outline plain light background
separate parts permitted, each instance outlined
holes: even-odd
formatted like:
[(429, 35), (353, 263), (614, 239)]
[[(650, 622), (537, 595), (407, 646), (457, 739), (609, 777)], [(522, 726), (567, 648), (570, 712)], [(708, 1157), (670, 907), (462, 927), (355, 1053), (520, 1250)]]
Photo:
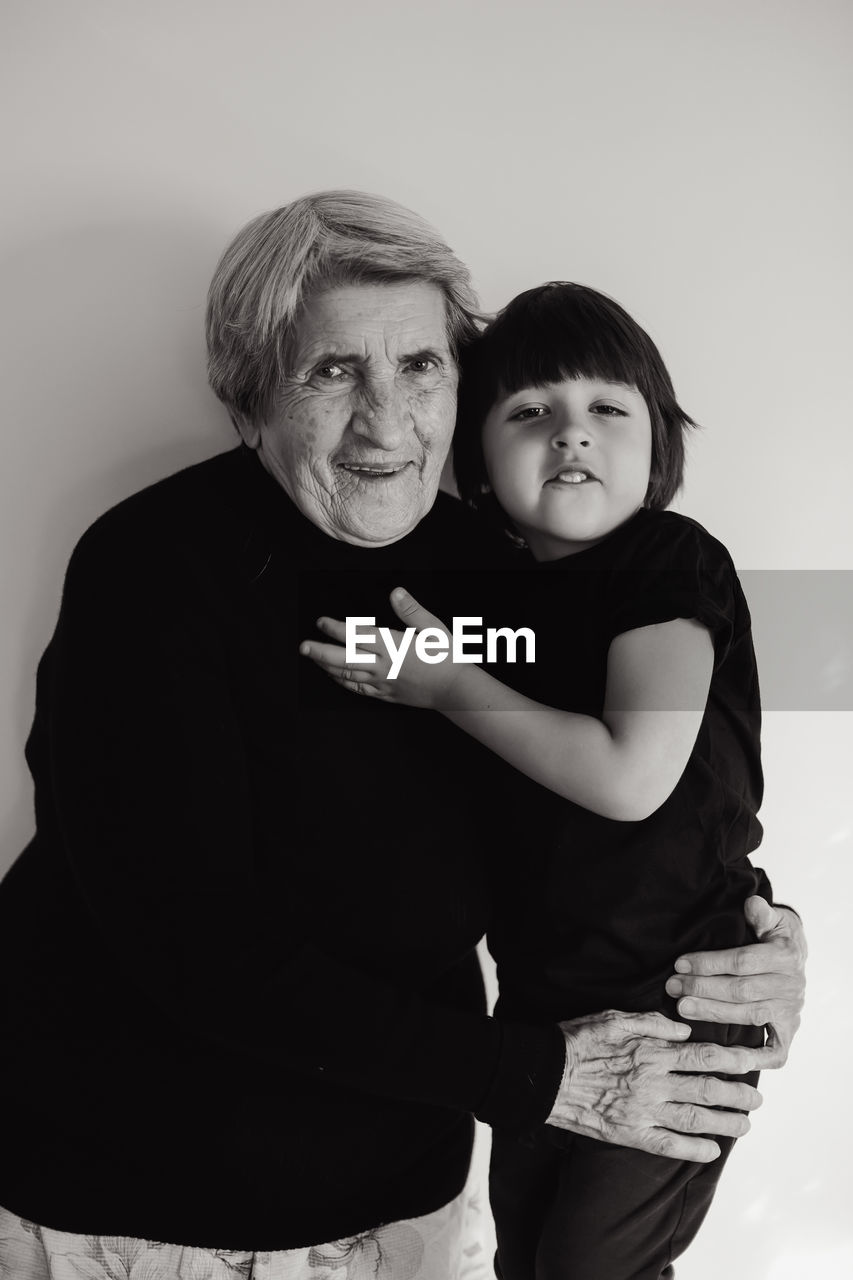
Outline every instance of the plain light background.
[(32, 713), (35, 665), (55, 622), (64, 567), (77, 536), (108, 506), (147, 483), (237, 442), (205, 382), (201, 320), (207, 283), (224, 243), (248, 217), (314, 189), (349, 186), (390, 195), (431, 220), (470, 267), (488, 308), (545, 279), (577, 279), (613, 294), (648, 328), (663, 350), (681, 401), (704, 428), (693, 440), (682, 508), (709, 526), (757, 582), (783, 583), (773, 607), (755, 612), (759, 660), (775, 668), (774, 703), (766, 718), (765, 864), (781, 899), (795, 902), (805, 916), (811, 945), (810, 996), (800, 1035), (785, 1071), (764, 1079), (765, 1106), (735, 1153), (704, 1231), (678, 1270), (679, 1280), (795, 1280), (853, 1275), (847, 1175), (853, 1134), (845, 1085), (851, 1054), (849, 928), (853, 703), (785, 702), (785, 671), (793, 650), (830, 692), (850, 681), (851, 649), (841, 616), (827, 630), (823, 611), (850, 608), (845, 574), (815, 576), (816, 570), (853, 570), (850, 488), (851, 98), (849, 68), (853, 11), (844, 0), (603, 0), (599, 3), (337, 0), (315, 5), (242, 0), (6, 0), (0, 22), (4, 188), (0, 248), (3, 453), (0, 477), (0, 868), (9, 865), (32, 831), (31, 789), (21, 753)]

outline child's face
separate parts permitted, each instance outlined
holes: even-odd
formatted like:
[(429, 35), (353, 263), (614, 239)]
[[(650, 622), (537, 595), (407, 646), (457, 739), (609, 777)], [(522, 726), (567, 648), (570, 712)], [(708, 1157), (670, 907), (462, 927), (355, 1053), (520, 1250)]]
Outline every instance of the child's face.
[(634, 386), (581, 377), (522, 390), (494, 403), (483, 426), (483, 451), (490, 482), (495, 495), (538, 560), (556, 559), (596, 544), (641, 508), (648, 487), (651, 461), (651, 421), (645, 400)]

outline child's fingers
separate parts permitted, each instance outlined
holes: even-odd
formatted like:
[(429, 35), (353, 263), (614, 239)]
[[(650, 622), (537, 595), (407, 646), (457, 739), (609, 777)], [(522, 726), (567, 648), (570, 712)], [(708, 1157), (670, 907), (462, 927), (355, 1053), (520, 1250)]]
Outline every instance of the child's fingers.
[[(369, 667), (363, 668), (340, 661), (338, 655), (344, 652), (335, 646), (324, 646), (312, 643), (308, 652), (309, 645), (300, 646), (300, 652), (311, 658), (317, 667), (339, 684), (354, 691), (375, 694), (384, 694), (385, 685), (381, 673)], [(319, 654), (322, 649), (330, 650), (334, 656), (331, 662)]]
[(313, 641), (307, 641), (300, 644), (299, 651), (302, 656), (307, 656), (319, 665), (330, 668), (339, 672), (349, 670), (369, 671), (375, 666), (376, 656), (372, 654), (359, 652), (354, 661), (347, 662), (346, 649), (340, 646)]
[[(346, 643), (346, 626), (344, 622), (326, 616), (322, 616), (316, 619), (316, 625), (319, 630), (341, 643)], [(371, 638), (359, 635), (358, 643), (366, 646), (377, 643), (375, 635)]]
[(420, 630), (429, 627), (438, 627), (446, 630), (443, 622), (427, 610), (409, 593), (402, 586), (393, 590), (390, 597), (392, 607), (397, 616), (409, 626), (413, 626)]
[(333, 666), (318, 660), (315, 665), (338, 682), (348, 682), (360, 684), (376, 684), (376, 679), (371, 672), (355, 668)]
[(384, 677), (384, 668), (380, 661), (377, 665), (374, 654), (361, 655), (365, 660), (363, 665), (346, 661), (346, 650), (338, 645), (324, 644), (314, 641), (305, 641), (299, 647), (300, 654), (309, 658), (336, 683), (348, 691), (382, 699), (390, 699), (389, 689)]
[(355, 692), (373, 694), (377, 692), (377, 679), (369, 672), (356, 669), (334, 667), (319, 661), (314, 664), (335, 682), (343, 687)]
[(380, 692), (367, 674), (363, 672), (354, 672), (350, 675), (344, 676), (337, 672), (328, 671), (334, 682), (348, 691), (372, 697), (381, 696)]

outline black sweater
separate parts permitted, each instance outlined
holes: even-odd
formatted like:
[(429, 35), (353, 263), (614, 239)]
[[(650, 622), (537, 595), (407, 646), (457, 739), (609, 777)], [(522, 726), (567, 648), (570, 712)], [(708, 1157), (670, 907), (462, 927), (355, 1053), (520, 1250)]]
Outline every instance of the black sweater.
[(462, 1188), (470, 1155), (471, 1113), (509, 1128), (526, 1129), (548, 1115), (562, 1068), (562, 1041), (556, 1029), (499, 1023), (486, 1017), (475, 945), (487, 926), (489, 899), (481, 788), (486, 755), (436, 715), (353, 697), (296, 652), (319, 613), (373, 615), (391, 624), (387, 593), (404, 584), (444, 616), (471, 612), (467, 575), (484, 556), (465, 511), (444, 496), (411, 535), (385, 548), (358, 548), (329, 538), (304, 519), (243, 446), (171, 477), (118, 505), (85, 533), (70, 562), (57, 629), (39, 668), (36, 715), (26, 754), (35, 782), (37, 834), (0, 886), (0, 1018), (3, 1028), (0, 1205), (51, 1228), (225, 1248), (282, 1249), (318, 1243), (440, 1207)]

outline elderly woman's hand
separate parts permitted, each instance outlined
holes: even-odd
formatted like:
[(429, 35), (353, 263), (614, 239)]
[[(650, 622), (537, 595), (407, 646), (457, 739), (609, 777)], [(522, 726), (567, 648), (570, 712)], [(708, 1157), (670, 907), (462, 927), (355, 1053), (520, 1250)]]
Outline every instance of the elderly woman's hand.
[(711, 1163), (720, 1153), (719, 1146), (706, 1134), (739, 1136), (749, 1131), (749, 1120), (738, 1112), (754, 1110), (762, 1103), (760, 1093), (747, 1083), (720, 1079), (708, 1074), (678, 1074), (683, 1072), (743, 1074), (756, 1069), (758, 1050), (705, 1043), (682, 1043), (690, 1029), (657, 1013), (623, 1013), (611, 1011), (560, 1023), (566, 1042), (567, 1059), (561, 1085), (547, 1124), (578, 1134), (672, 1158)]
[(763, 1069), (780, 1067), (785, 1063), (792, 1038), (799, 1026), (805, 988), (806, 941), (801, 921), (793, 911), (785, 907), (772, 907), (760, 897), (751, 897), (746, 901), (745, 914), (760, 941), (753, 944), (727, 950), (703, 952), (682, 956), (675, 962), (676, 974), (667, 981), (666, 990), (671, 996), (679, 997), (678, 1010), (683, 1017), (706, 1022), (767, 1026), (769, 1043), (759, 1052), (756, 1067)]

